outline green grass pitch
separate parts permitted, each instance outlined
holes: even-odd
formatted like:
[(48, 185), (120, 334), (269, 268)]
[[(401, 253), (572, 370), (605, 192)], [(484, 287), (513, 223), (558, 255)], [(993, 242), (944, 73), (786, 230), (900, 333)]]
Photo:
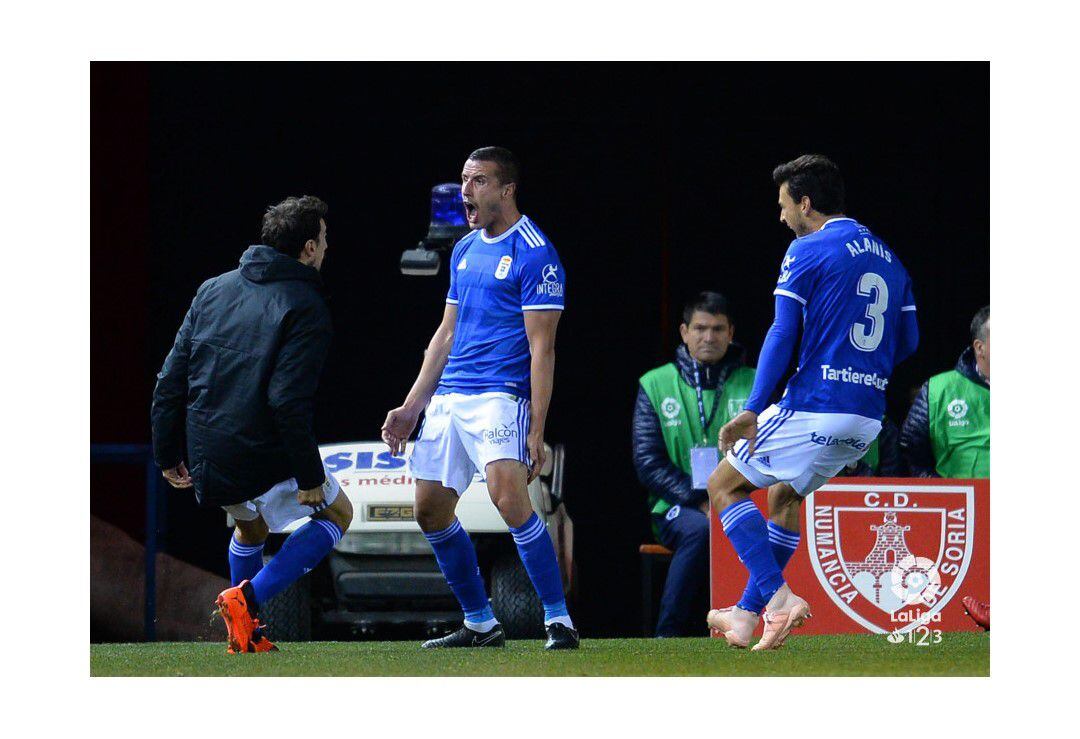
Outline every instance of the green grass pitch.
[(908, 643), (890, 644), (884, 636), (862, 635), (792, 636), (780, 651), (756, 653), (728, 648), (721, 639), (584, 639), (579, 651), (543, 652), (541, 641), (511, 641), (504, 649), (421, 650), (417, 642), (331, 642), (283, 643), (279, 652), (254, 655), (226, 655), (224, 643), (92, 644), (90, 650), (91, 676), (854, 676), (989, 676), (989, 635), (981, 633), (945, 633), (941, 643), (925, 646)]

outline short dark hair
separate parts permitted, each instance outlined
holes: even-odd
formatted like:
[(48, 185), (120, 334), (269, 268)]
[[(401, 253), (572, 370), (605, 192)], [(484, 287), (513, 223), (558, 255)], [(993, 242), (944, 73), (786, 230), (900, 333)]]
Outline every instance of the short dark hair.
[(261, 229), (261, 243), (268, 245), (280, 252), (298, 259), (306, 241), (314, 239), (318, 240), (320, 232), (320, 219), (325, 218), (328, 208), (327, 204), (317, 197), (307, 195), (300, 197), (291, 196), (277, 204), (269, 207), (263, 217)]
[(690, 324), (693, 315), (697, 310), (714, 315), (724, 315), (733, 323), (727, 298), (721, 294), (716, 292), (705, 291), (696, 295), (685, 303), (683, 313), (683, 323)]
[(990, 317), (990, 306), (988, 305), (979, 310), (975, 315), (970, 325), (970, 334), (972, 343), (974, 340), (986, 341), (986, 324)]
[(816, 154), (806, 154), (786, 163), (778, 165), (772, 172), (772, 178), (778, 188), (786, 182), (792, 198), (795, 202), (799, 202), (803, 196), (809, 196), (812, 207), (817, 211), (827, 215), (843, 213), (845, 204), (845, 188), (838, 166), (824, 155)]
[(490, 161), (496, 163), (498, 170), (498, 176), (500, 184), (519, 183), (519, 167), (517, 159), (512, 152), (505, 148), (497, 146), (489, 146), (476, 149), (469, 155), (468, 159), (478, 161)]

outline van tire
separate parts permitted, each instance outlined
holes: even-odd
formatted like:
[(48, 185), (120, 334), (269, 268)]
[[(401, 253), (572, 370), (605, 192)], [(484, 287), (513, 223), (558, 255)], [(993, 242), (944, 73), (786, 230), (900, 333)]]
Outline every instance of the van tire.
[(517, 553), (512, 552), (503, 555), (494, 562), (491, 571), (491, 604), (496, 617), (502, 624), (508, 639), (531, 639), (544, 637), (542, 604)]
[(312, 602), (309, 577), (304, 575), (266, 603), (259, 606), (259, 620), (267, 625), (269, 638), (273, 641), (294, 642), (311, 640), (312, 632)]

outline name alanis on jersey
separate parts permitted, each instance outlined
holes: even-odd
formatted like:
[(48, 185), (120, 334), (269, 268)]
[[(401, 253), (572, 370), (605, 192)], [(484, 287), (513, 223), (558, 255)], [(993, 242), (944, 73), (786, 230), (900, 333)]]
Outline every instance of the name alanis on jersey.
[(868, 252), (885, 259), (886, 262), (892, 263), (892, 256), (890, 252), (879, 243), (865, 236), (861, 245), (859, 243), (857, 239), (846, 243), (845, 246), (853, 257)]
[(868, 386), (872, 386), (882, 391), (886, 389), (889, 379), (881, 377), (876, 373), (868, 373), (853, 371), (852, 367), (840, 369), (834, 369), (828, 364), (821, 364), (823, 380), (843, 382)]

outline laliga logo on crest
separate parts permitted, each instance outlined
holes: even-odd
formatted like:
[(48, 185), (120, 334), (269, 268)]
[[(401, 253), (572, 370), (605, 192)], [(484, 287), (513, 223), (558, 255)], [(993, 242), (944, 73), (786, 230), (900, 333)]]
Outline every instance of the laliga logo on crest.
[[(910, 619), (894, 619), (908, 628), (897, 627), (886, 636), (889, 642), (895, 644), (903, 643), (906, 639), (905, 632), (920, 625), (927, 625), (940, 618), (933, 608), (938, 594), (944, 592), (941, 586), (941, 576), (934, 561), (924, 557), (916, 557), (909, 554), (892, 568), (890, 577), (892, 594), (906, 606), (916, 606)], [(910, 623), (904, 624), (905, 620)]]
[(932, 605), (931, 598), (941, 585), (941, 576), (934, 561), (924, 557), (919, 557), (909, 554), (892, 568), (890, 575), (891, 589), (894, 595), (906, 605)]

